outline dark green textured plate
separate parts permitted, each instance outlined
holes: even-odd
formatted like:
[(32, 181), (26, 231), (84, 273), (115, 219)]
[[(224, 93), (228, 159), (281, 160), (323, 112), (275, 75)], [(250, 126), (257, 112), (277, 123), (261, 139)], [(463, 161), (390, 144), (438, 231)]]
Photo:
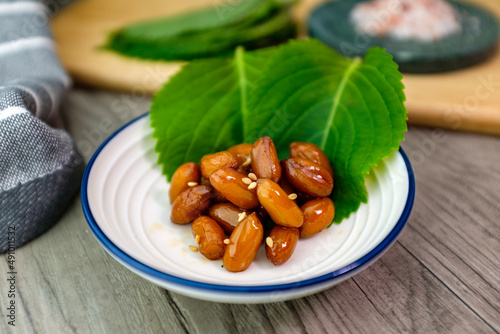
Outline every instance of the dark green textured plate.
[(462, 26), (461, 32), (449, 36), (435, 42), (422, 42), (411, 40), (399, 40), (388, 37), (374, 37), (357, 32), (350, 20), (350, 12), (356, 4), (367, 0), (340, 0), (326, 3), (315, 9), (308, 21), (309, 35), (320, 40), (346, 57), (363, 56), (368, 49), (374, 46), (386, 47), (388, 53), (392, 54), (395, 61), (399, 64), (401, 72), (416, 73), (428, 73), (449, 71), (462, 68), (476, 64), (486, 59), (495, 53), (499, 34), (499, 27), (495, 17), (481, 8), (466, 3), (450, 2), (460, 15)]

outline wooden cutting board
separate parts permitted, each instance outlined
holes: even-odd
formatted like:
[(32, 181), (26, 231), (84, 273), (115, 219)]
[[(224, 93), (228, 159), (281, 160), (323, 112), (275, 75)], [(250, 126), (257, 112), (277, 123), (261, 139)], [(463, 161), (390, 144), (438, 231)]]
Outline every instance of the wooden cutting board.
[[(237, 0), (156, 0), (130, 1), (116, 0), (80, 0), (69, 6), (54, 17), (52, 27), (57, 46), (57, 50), (63, 64), (76, 82), (137, 94), (154, 94), (166, 80), (179, 70), (181, 63), (149, 61), (128, 58), (99, 49), (109, 32), (128, 24), (146, 19), (159, 18), (206, 6), (229, 6)], [(500, 51), (495, 56), (486, 62), (467, 69), (441, 74), (424, 75), (404, 74), (404, 80), (410, 123), (500, 135)], [(294, 10), (294, 16), (299, 23), (301, 34), (305, 36), (305, 23), (311, 11), (325, 0), (303, 0)], [(500, 17), (500, 0), (468, 0), (491, 11)]]

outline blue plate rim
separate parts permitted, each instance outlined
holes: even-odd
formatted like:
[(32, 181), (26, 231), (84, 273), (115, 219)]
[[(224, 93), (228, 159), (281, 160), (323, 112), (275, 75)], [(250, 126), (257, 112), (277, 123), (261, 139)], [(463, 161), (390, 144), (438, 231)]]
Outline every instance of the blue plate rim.
[(93, 216), (89, 206), (87, 190), (88, 182), (92, 167), (101, 152), (107, 145), (115, 137), (125, 129), (134, 123), (148, 116), (148, 111), (146, 113), (132, 120), (124, 125), (116, 131), (103, 142), (95, 152), (88, 163), (84, 173), (81, 188), (81, 198), (84, 215), (90, 228), (100, 244), (104, 246), (106, 250), (140, 272), (149, 276), (188, 287), (220, 292), (254, 293), (284, 291), (292, 289), (302, 288), (330, 281), (346, 278), (367, 266), (385, 252), (395, 241), (405, 226), (410, 215), (413, 206), (415, 194), (415, 186), (414, 173), (410, 162), (404, 150), (400, 147), (399, 151), (403, 158), (408, 172), (409, 180), (409, 187), (408, 196), (401, 216), (396, 224), (389, 234), (372, 250), (361, 258), (346, 266), (335, 271), (313, 278), (292, 283), (270, 285), (250, 286), (225, 285), (199, 282), (182, 278), (159, 271), (146, 265), (129, 255), (113, 243), (104, 233)]

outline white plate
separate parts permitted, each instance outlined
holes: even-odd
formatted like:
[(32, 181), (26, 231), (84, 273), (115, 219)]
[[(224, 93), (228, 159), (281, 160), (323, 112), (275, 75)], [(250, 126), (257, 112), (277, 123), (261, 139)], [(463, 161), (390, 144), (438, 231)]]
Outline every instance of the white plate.
[(106, 140), (96, 152), (87, 166), (82, 185), (82, 206), (90, 227), (99, 242), (116, 260), (135, 273), (166, 289), (191, 297), (220, 302), (241, 303), (266, 303), (297, 298), (324, 290), (344, 280), (365, 268), (379, 257), (391, 246), (403, 229), (412, 208), (415, 190), (412, 168), (406, 156), (402, 150), (396, 152), (379, 164), (366, 179), (369, 203), (361, 205), (358, 211), (339, 225), (334, 225), (313, 237), (300, 240), (291, 259), (281, 266), (274, 266), (267, 260), (262, 246), (249, 269), (240, 273), (230, 273), (221, 267), (222, 261), (209, 261), (200, 254), (189, 250), (188, 245), (194, 244), (190, 225), (176, 225), (169, 221), (171, 207), (168, 198), (169, 185), (158, 166), (149, 118), (147, 114), (130, 122)]

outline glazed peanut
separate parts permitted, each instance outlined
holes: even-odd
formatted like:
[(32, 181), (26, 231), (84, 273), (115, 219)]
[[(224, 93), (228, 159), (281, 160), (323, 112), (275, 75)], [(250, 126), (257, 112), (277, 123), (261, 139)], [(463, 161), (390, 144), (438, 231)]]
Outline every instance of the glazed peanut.
[(224, 239), (225, 241), (225, 234), (223, 229), (218, 225), (216, 221), (206, 216), (200, 216), (195, 219), (192, 225), (193, 238), (198, 239), (200, 253), (210, 260), (216, 260), (222, 258), (225, 248)]
[(227, 203), (229, 202), (225, 196), (220, 193), (220, 192), (215, 189), (214, 188), (213, 201), (215, 203)]
[(328, 198), (323, 198), (319, 199), (315, 199), (307, 202), (301, 206), (301, 210), (303, 211), (304, 215), (304, 222), (300, 229), (300, 237), (308, 237), (313, 235), (319, 232), (328, 226), (332, 222), (335, 215), (335, 210), (334, 203)]
[(297, 190), (298, 199), (298, 203), (304, 204), (305, 203), (316, 198), (315, 196), (311, 196), (311, 195), (304, 192), (298, 191)]
[(241, 143), (243, 144), (234, 145), (227, 150), (235, 155), (241, 155), (250, 156), (252, 148), (252, 144), (246, 143)]
[(233, 169), (225, 167), (213, 172), (210, 177), (210, 182), (214, 188), (215, 188), (233, 204), (244, 209), (252, 209), (258, 206), (259, 204), (256, 193), (255, 188), (251, 189), (252, 185), (244, 182), (243, 179), (248, 178), (247, 175), (241, 173)]
[(246, 210), (242, 209), (231, 203), (219, 203), (221, 204), (216, 204), (211, 207), (208, 212), (209, 216), (217, 222), (222, 228), (226, 233), (231, 234), (238, 223), (239, 215), (244, 212), (248, 212)]
[(308, 159), (318, 164), (326, 169), (330, 174), (333, 178), (333, 171), (330, 163), (325, 153), (316, 145), (312, 143), (296, 142), (290, 143), (289, 152), (290, 158), (301, 158)]
[[(334, 218), (335, 208), (332, 201), (326, 197), (332, 192), (334, 184), (332, 169), (326, 155), (314, 144), (296, 142), (290, 145), (290, 158), (280, 162), (276, 148), (272, 140), (268, 136), (257, 139), (254, 144), (243, 144), (232, 146), (226, 151), (204, 155), (199, 165), (188, 163), (181, 166), (173, 176), (170, 195), (173, 202), (171, 219), (176, 224), (186, 224), (193, 221), (192, 232), (196, 243), (188, 245), (192, 252), (199, 252), (210, 260), (222, 259), (223, 265), (229, 272), (239, 272), (247, 269), (255, 257), (263, 241), (264, 233), (269, 233), (264, 246), (267, 258), (275, 265), (280, 265), (289, 260), (293, 253), (300, 237), (308, 237), (317, 233), (328, 226)], [(270, 221), (269, 230), (261, 224)]]
[(325, 197), (331, 194), (334, 185), (332, 176), (325, 168), (307, 159), (301, 158), (290, 158), (284, 160), (283, 165), (284, 169), (284, 173), (292, 185), (298, 190), (308, 194), (314, 197)]
[(232, 233), (229, 239), (229, 243), (226, 248), (223, 257), (223, 264), (225, 269), (232, 272), (238, 272), (246, 270), (250, 265), (254, 258), (259, 248), (263, 238), (263, 227), (256, 213), (252, 213), (240, 222), (238, 224)]
[(293, 193), (297, 193), (296, 189), (293, 186), (288, 180), (284, 174), (283, 172), (283, 176), (281, 178), (279, 182), (280, 187), (289, 195)]
[[(212, 201), (214, 203), (225, 203), (229, 202), (223, 195), (214, 188), (213, 187), (213, 191), (212, 196), (213, 194)], [(201, 183), (202, 184), (211, 186), (209, 179), (203, 179)]]
[(199, 166), (193, 162), (188, 162), (181, 165), (175, 172), (172, 177), (170, 187), (169, 193), (170, 203), (172, 204), (179, 194), (183, 191), (189, 187), (188, 183), (193, 182), (200, 183), (201, 175)]
[(288, 198), (288, 196), (284, 190), (276, 183), (266, 178), (257, 180), (257, 194), (259, 201), (265, 209), (271, 218), (276, 224), (287, 227), (298, 227), (302, 225), (303, 221), (303, 213), (294, 201)]
[(291, 228), (275, 225), (266, 239), (266, 255), (269, 260), (275, 265), (279, 265), (284, 263), (290, 258), (294, 251), (298, 241), (299, 237), (299, 228)]
[(258, 207), (254, 209), (255, 211), (258, 215), (260, 220), (263, 221), (267, 221), (270, 217), (268, 213), (265, 208), (261, 205), (258, 206)]
[(197, 186), (191, 187), (183, 191), (175, 200), (172, 206), (171, 221), (177, 224), (186, 224), (192, 221), (197, 217), (205, 212), (209, 207), (211, 203), (211, 199), (213, 196), (213, 188), (208, 185), (199, 185)]
[(282, 172), (277, 152), (274, 144), (270, 137), (266, 136), (256, 140), (253, 146), (251, 154), (251, 164), (253, 172), (257, 175), (258, 178), (268, 178), (277, 183), (280, 180)]
[(202, 176), (206, 179), (208, 179), (212, 173), (221, 168), (225, 167), (234, 168), (238, 168), (239, 164), (238, 160), (235, 155), (227, 151), (222, 151), (212, 154), (208, 154), (202, 157), (200, 164), (201, 172)]
[(235, 155), (240, 163), (240, 165), (245, 163), (246, 161), (250, 162), (252, 148), (252, 144), (244, 143), (242, 144), (234, 145), (228, 149), (229, 152)]

